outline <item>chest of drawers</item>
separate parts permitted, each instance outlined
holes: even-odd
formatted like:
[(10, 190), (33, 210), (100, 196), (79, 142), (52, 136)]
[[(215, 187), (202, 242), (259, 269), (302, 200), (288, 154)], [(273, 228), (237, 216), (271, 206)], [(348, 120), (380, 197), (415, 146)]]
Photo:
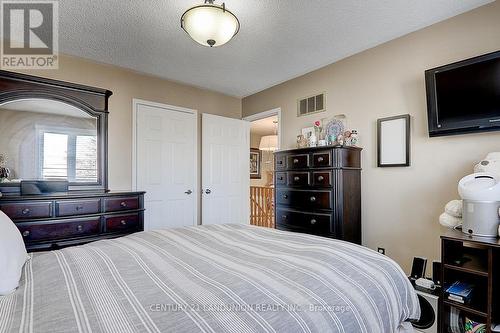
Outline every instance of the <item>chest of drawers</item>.
[(309, 148), (279, 151), (275, 153), (275, 177), (276, 229), (308, 233), (345, 240), (360, 244), (361, 240), (361, 148), (353, 147), (317, 147)]
[(21, 232), (28, 251), (46, 250), (81, 244), (96, 240), (121, 236), (143, 230), (144, 210), (144, 192), (110, 192), (93, 194), (89, 193), (81, 194), (30, 196), (7, 196), (0, 199), (0, 210), (10, 217)]

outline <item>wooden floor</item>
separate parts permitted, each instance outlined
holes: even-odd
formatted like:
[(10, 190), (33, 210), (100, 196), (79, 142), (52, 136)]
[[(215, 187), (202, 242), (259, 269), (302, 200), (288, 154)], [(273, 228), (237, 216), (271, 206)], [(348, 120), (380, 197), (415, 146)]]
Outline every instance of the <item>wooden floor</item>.
[(250, 217), (251, 225), (273, 228), (275, 227), (274, 216), (274, 187), (269, 187), (251, 186), (250, 189), (251, 218)]

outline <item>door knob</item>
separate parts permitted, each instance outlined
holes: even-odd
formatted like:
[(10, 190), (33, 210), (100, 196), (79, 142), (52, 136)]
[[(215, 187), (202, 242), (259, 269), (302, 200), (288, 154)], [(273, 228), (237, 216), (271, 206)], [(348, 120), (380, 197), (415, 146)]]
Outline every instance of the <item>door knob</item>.
[(192, 194), (192, 191), (190, 190), (186, 190), (188, 191), (183, 192), (188, 195)]
[(211, 190), (210, 189), (206, 189), (205, 192), (206, 194), (210, 194), (211, 192)]

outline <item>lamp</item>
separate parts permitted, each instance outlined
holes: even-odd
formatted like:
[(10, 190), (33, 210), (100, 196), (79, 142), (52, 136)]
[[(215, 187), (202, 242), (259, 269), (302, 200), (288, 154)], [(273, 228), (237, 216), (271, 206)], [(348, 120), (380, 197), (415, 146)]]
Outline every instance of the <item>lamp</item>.
[(226, 9), (225, 4), (219, 5), (214, 4), (214, 0), (205, 0), (205, 4), (201, 5), (195, 6), (187, 10), (181, 17), (181, 26), (188, 35), (199, 44), (210, 47), (223, 45), (233, 38), (238, 33), (240, 26), (239, 21), (235, 15)]
[(259, 150), (266, 151), (273, 151), (277, 150), (278, 146), (278, 139), (277, 135), (269, 135), (261, 137), (261, 138), (259, 146)]

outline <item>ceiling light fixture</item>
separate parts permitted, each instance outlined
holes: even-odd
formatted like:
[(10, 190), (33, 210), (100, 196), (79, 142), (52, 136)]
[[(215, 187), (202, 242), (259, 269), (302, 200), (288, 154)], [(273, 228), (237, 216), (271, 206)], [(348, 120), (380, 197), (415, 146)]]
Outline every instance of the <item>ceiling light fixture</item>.
[(233, 13), (226, 9), (225, 4), (219, 5), (214, 4), (214, 0), (205, 0), (205, 4), (201, 5), (195, 6), (187, 10), (181, 17), (181, 26), (186, 33), (194, 40), (201, 45), (213, 47), (222, 46), (234, 37), (238, 33), (240, 26), (238, 19)]

